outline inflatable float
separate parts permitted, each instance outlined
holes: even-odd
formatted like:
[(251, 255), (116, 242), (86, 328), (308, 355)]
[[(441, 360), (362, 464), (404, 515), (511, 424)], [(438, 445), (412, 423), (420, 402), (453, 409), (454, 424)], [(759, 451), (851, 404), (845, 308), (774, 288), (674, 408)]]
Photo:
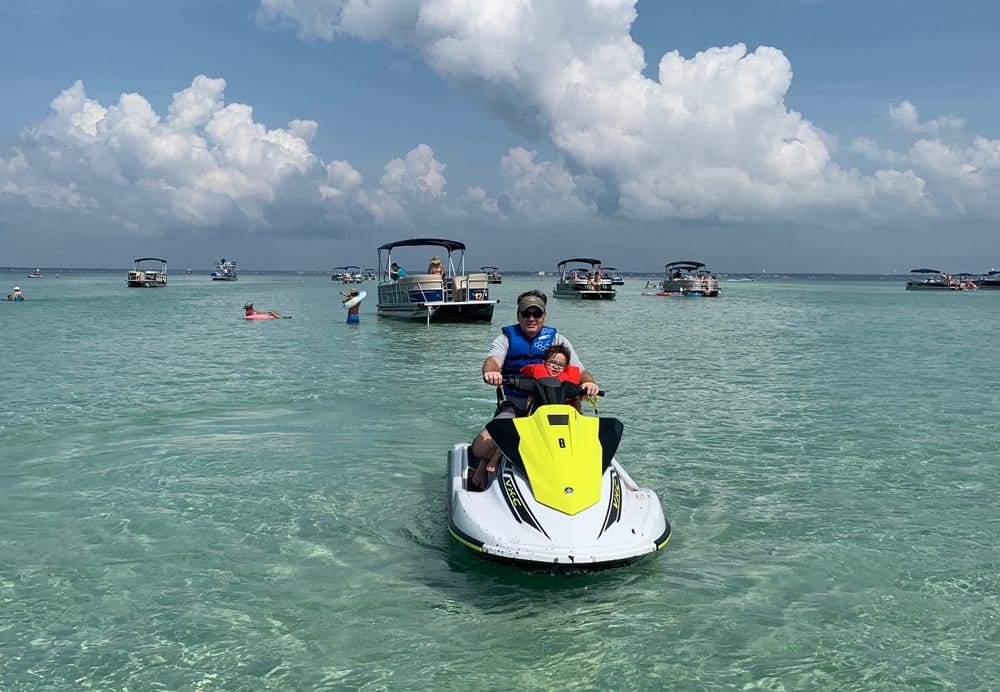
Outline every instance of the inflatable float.
[(259, 320), (280, 319), (269, 313), (256, 313), (254, 314), (245, 316), (245, 320)]
[(349, 309), (361, 304), (360, 303), (367, 297), (367, 292), (362, 290), (363, 291), (359, 291), (357, 295), (353, 296), (346, 300), (342, 304), (345, 309)]

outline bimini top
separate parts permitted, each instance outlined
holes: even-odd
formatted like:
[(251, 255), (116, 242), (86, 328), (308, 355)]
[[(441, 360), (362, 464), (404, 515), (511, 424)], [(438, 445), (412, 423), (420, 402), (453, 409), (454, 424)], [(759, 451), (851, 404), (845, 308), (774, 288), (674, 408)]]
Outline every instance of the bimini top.
[(911, 269), (910, 272), (913, 273), (929, 273), (938, 274), (943, 273), (936, 269), (926, 268), (919, 268), (917, 269)]
[(593, 266), (601, 265), (602, 264), (601, 260), (597, 259), (587, 258), (569, 258), (571, 259), (566, 259), (559, 262), (558, 267), (562, 267), (567, 264), (576, 262), (589, 264)]
[(602, 267), (604, 270), (614, 272), (619, 270), (615, 267), (612, 267), (604, 265)]
[(350, 270), (356, 270), (360, 271), (361, 267), (357, 265), (346, 265), (341, 269)]
[(672, 268), (694, 270), (702, 268), (706, 266), (705, 263), (696, 261), (674, 261), (666, 264), (665, 267), (668, 271)]
[(483, 266), (479, 268), (482, 270), (480, 271), (484, 272), (489, 273), (493, 271), (498, 271), (498, 267), (492, 266)]
[(1000, 274), (1000, 270), (992, 270), (987, 273), (988, 276), (994, 276), (998, 274)]
[(450, 253), (457, 250), (465, 251), (466, 247), (462, 242), (452, 240), (432, 238), (411, 238), (384, 244), (378, 248), (379, 251), (386, 250), (390, 250), (397, 247), (418, 246), (426, 246), (430, 245), (443, 247)]
[(165, 264), (167, 263), (167, 260), (159, 258), (153, 257), (145, 257), (141, 258), (138, 258), (133, 261), (136, 263), (148, 261), (156, 261)]

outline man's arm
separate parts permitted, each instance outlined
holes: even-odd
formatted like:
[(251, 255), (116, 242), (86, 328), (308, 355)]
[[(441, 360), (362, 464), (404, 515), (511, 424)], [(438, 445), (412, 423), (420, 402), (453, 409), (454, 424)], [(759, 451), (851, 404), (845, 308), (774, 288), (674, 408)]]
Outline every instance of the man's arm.
[(491, 355), (486, 358), (482, 367), (482, 376), (485, 383), (495, 386), (499, 386), (502, 382), (502, 376), (501, 372), (502, 366), (502, 361), (495, 356)]
[(502, 384), (502, 366), (505, 359), (509, 346), (509, 342), (505, 334), (501, 334), (492, 342), (489, 354), (483, 363), (482, 370), (483, 381), (496, 387)]

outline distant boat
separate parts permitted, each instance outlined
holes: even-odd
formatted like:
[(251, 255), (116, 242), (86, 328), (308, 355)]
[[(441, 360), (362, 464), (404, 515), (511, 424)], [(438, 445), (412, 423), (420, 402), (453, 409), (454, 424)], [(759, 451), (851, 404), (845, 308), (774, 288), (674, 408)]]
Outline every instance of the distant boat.
[(604, 266), (602, 267), (602, 271), (605, 275), (610, 277), (612, 287), (613, 286), (620, 286), (625, 284), (624, 279), (617, 268)]
[(489, 284), (502, 284), (502, 276), (498, 268), (494, 266), (481, 266), (481, 271), (487, 274), (487, 279)]
[(905, 288), (907, 290), (945, 290), (958, 291), (962, 290), (962, 284), (953, 278), (951, 275), (944, 273), (939, 270), (930, 268), (919, 268), (910, 270), (910, 274), (914, 277), (907, 281)]
[(35, 267), (37, 268), (31, 273), (27, 274), (28, 279), (29, 278), (42, 278), (42, 273), (41, 275), (40, 268)]
[[(151, 257), (135, 258), (133, 269), (128, 272), (127, 277), (127, 287), (163, 287), (167, 285), (167, 261), (163, 259)], [(147, 262), (157, 262), (161, 263), (161, 269), (147, 269), (140, 265)]]
[(558, 298), (569, 298), (585, 300), (614, 300), (616, 293), (611, 282), (611, 278), (602, 274), (601, 260), (589, 258), (572, 258), (563, 260), (557, 264), (559, 278), (556, 283), (552, 296)]
[(708, 271), (702, 262), (682, 260), (670, 262), (665, 265), (664, 279), (658, 284), (659, 292), (643, 295), (693, 297), (719, 297), (719, 284), (718, 277)]
[(982, 278), (977, 283), (979, 288), (994, 290), (1000, 289), (1000, 271), (995, 270), (991, 270)]
[(237, 265), (236, 261), (223, 258), (215, 263), (214, 269), (211, 273), (211, 277), (212, 281), (238, 281)]

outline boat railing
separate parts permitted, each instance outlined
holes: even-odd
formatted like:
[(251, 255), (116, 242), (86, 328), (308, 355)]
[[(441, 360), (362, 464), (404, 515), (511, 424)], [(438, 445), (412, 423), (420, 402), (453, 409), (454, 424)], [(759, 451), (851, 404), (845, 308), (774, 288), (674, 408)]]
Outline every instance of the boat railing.
[(435, 274), (410, 274), (390, 283), (384, 283), (379, 286), (379, 293), (380, 301), (401, 304), (419, 302), (434, 302), (444, 300), (444, 282), (440, 276)]

